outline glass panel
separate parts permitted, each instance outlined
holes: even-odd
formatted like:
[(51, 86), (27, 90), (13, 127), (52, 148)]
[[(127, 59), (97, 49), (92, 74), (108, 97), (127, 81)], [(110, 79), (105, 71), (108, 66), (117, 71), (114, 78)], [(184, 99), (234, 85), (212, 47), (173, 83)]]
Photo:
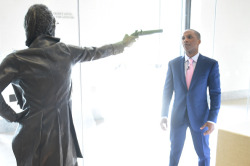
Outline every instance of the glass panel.
[[(126, 33), (130, 34), (137, 30), (163, 29), (164, 33), (140, 37), (138, 41), (130, 48), (126, 48), (123, 54), (97, 61), (75, 66), (72, 76), (73, 82), (73, 116), (78, 138), (84, 157), (84, 162), (79, 159), (79, 165), (93, 166), (98, 165), (163, 165), (167, 165), (169, 152), (164, 149), (169, 148), (168, 135), (163, 134), (159, 126), (161, 107), (161, 97), (168, 61), (180, 54), (180, 39), (182, 27), (182, 1), (162, 0), (157, 1), (153, 0), (146, 1), (142, 0), (137, 1), (131, 0), (124, 1), (110, 0), (101, 0), (81, 1), (79, 6), (80, 14), (80, 22), (78, 22), (78, 7), (77, 1), (61, 0), (59, 4), (57, 0), (38, 0), (28, 1), (8, 0), (1, 3), (4, 7), (0, 12), (1, 23), (0, 56), (2, 60), (9, 52), (26, 48), (23, 24), (24, 17), (29, 7), (35, 3), (42, 3), (48, 6), (53, 12), (57, 20), (56, 36), (61, 38), (61, 41), (70, 44), (85, 46), (99, 46), (120, 41)], [(0, 154), (0, 161), (6, 165), (15, 165), (15, 159), (11, 147), (11, 141), (17, 124), (11, 124), (0, 118), (0, 143), (1, 147)], [(4, 90), (3, 94), (6, 100), (15, 110), (20, 111), (15, 102), (9, 102), (9, 95), (14, 94), (11, 85)], [(154, 156), (154, 152), (160, 153)], [(80, 31), (77, 30), (80, 24)]]
[[(164, 0), (160, 1), (150, 0), (140, 0), (136, 1), (132, 0), (123, 1), (111, 0), (106, 1), (100, 0), (85, 2), (80, 2), (81, 41), (81, 45), (90, 46), (96, 46), (110, 43), (120, 41), (126, 33), (130, 34), (137, 30), (147, 30), (163, 28), (163, 34), (157, 34), (139, 37), (136, 43), (130, 48), (126, 48), (123, 54), (92, 62), (82, 64), (82, 90), (83, 100), (82, 100), (84, 120), (89, 122), (83, 133), (85, 159), (84, 160), (84, 165), (161, 165), (167, 165), (168, 159), (169, 138), (161, 130), (159, 125), (160, 119), (162, 91), (166, 73), (168, 61), (174, 57), (178, 56), (180, 52), (180, 43), (182, 12), (182, 1), (176, 1)], [(153, 155), (155, 151), (158, 155)]]

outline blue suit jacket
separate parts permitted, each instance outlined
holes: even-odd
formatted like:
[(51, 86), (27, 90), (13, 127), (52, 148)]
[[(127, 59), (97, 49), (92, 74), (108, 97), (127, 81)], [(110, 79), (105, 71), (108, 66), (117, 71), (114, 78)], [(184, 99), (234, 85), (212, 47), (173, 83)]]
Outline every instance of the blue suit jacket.
[[(184, 67), (185, 57), (183, 56), (178, 57), (169, 62), (168, 70), (163, 93), (163, 97), (162, 116), (168, 117), (169, 110), (169, 106), (174, 93), (174, 100), (172, 109), (171, 122), (171, 128), (182, 124), (185, 120), (186, 109), (187, 110), (189, 121), (192, 128), (197, 131), (200, 131), (200, 127), (207, 121), (211, 121), (216, 123), (221, 101), (220, 76), (218, 62), (210, 58), (204, 56), (200, 54), (197, 62), (190, 86), (188, 91), (185, 78), (185, 71)], [(207, 87), (209, 90), (210, 102), (208, 102), (207, 91)]]

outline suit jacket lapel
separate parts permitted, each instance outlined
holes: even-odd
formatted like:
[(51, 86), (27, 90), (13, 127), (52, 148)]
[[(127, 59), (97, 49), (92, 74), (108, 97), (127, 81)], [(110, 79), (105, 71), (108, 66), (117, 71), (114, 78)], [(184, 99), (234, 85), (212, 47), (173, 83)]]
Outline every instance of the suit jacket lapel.
[(179, 76), (181, 76), (181, 80), (185, 88), (186, 87), (187, 89), (185, 74), (184, 63), (185, 65), (185, 57), (183, 56), (180, 61), (180, 65), (179, 63), (180, 67), (181, 71), (180, 70), (181, 75)]

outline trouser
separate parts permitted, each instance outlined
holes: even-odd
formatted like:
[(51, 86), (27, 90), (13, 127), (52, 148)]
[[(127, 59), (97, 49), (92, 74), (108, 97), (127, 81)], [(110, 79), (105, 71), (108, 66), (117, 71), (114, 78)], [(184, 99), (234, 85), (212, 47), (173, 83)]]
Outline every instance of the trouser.
[[(209, 139), (209, 135), (204, 136), (202, 133), (208, 129), (206, 128), (202, 131), (194, 131), (190, 125), (191, 124), (187, 121), (181, 125), (177, 127), (171, 127), (170, 132), (171, 149), (170, 154), (170, 161), (169, 166), (177, 166), (179, 162), (180, 157), (182, 152), (186, 136), (186, 131), (189, 126), (192, 137), (194, 147), (199, 159), (198, 164), (200, 166), (209, 166), (210, 164), (210, 156)], [(192, 160), (194, 159), (189, 159)]]

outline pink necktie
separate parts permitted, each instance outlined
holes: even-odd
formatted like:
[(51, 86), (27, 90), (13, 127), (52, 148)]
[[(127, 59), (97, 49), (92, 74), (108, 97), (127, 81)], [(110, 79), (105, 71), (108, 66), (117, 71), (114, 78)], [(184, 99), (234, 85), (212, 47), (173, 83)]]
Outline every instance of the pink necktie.
[(192, 78), (194, 70), (193, 65), (193, 59), (191, 58), (189, 59), (189, 63), (186, 73), (186, 78), (187, 88), (188, 90), (192, 79)]

